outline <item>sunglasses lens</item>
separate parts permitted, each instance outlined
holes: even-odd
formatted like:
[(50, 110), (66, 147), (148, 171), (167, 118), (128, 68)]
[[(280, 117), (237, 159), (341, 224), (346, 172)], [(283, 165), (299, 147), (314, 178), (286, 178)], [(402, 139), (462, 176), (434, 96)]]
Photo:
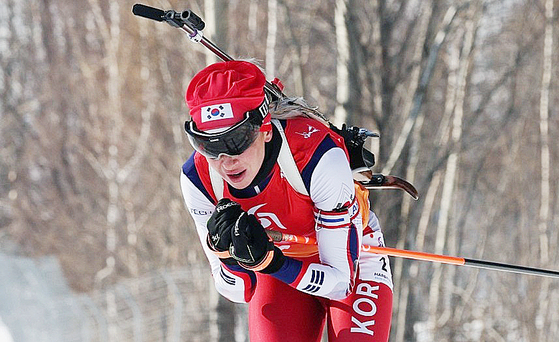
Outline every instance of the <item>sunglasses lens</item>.
[(194, 149), (203, 155), (210, 158), (216, 159), (223, 154), (233, 156), (242, 154), (245, 150), (249, 148), (256, 139), (258, 135), (260, 127), (250, 122), (250, 120), (246, 120), (239, 125), (224, 132), (212, 135), (199, 133), (193, 130), (191, 122), (186, 122), (185, 127), (190, 142)]

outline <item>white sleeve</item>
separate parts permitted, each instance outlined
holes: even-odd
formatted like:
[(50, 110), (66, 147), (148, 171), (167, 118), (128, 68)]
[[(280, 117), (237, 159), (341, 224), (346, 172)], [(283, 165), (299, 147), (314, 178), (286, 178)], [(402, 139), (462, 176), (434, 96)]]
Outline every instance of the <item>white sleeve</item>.
[[(311, 176), (310, 189), (310, 196), (315, 205), (315, 215), (317, 223), (316, 235), (319, 249), (320, 263), (313, 263), (309, 265), (297, 287), (301, 291), (332, 299), (343, 299), (350, 293), (355, 275), (355, 269), (359, 253), (360, 240), (362, 232), (361, 218), (355, 198), (355, 192), (352, 173), (345, 152), (340, 148), (336, 147), (326, 151), (317, 164)], [(316, 278), (320, 278), (320, 287), (317, 281)]]
[(311, 177), (310, 190), (310, 196), (317, 209), (327, 211), (331, 211), (338, 208), (352, 201), (355, 193), (353, 178), (349, 163), (344, 151), (340, 148), (336, 147), (326, 151), (317, 164)]
[(216, 289), (222, 295), (233, 302), (244, 303), (248, 301), (247, 294), (252, 292), (252, 285), (248, 278), (240, 276), (237, 272), (233, 272), (222, 264), (219, 259), (208, 247), (206, 243), (206, 239), (208, 231), (206, 224), (214, 210), (215, 206), (208, 199), (190, 180), (184, 173), (181, 173), (180, 180), (181, 188), (184, 200), (188, 210), (194, 221), (204, 253), (209, 261)]

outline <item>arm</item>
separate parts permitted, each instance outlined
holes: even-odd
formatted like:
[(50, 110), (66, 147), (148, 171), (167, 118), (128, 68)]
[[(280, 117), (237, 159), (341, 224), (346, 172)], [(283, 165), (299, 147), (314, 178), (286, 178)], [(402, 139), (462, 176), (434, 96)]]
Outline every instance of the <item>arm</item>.
[(352, 174), (345, 153), (339, 148), (331, 148), (321, 157), (312, 174), (310, 186), (310, 196), (315, 205), (316, 233), (319, 249), (320, 263), (297, 262), (291, 261), (285, 264), (280, 271), (272, 275), (279, 279), (304, 292), (332, 299), (340, 299), (346, 297), (349, 293), (353, 284), (362, 231), (361, 218), (355, 198), (355, 193)]
[(203, 250), (210, 264), (212, 273), (217, 291), (222, 295), (232, 301), (240, 303), (250, 301), (256, 284), (256, 279), (253, 272), (245, 269), (236, 264), (229, 265), (222, 262), (208, 246), (207, 241), (208, 230), (207, 223), (215, 208), (215, 206), (200, 190), (193, 182), (190, 177), (195, 178), (194, 172), (187, 172), (194, 167), (192, 158), (188, 162), (192, 162), (191, 168), (186, 167), (186, 175), (183, 168), (180, 178), (181, 189), (185, 203), (194, 221)]

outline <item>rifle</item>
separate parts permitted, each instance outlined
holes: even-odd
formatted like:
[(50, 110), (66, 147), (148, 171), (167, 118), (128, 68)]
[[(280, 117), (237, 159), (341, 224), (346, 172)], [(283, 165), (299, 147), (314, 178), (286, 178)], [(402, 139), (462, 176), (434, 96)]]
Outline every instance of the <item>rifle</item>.
[[(329, 122), (326, 117), (315, 109), (307, 108), (328, 124), (330, 128), (344, 138), (344, 142), (350, 157), (350, 164), (353, 174), (354, 180), (368, 189), (401, 189), (417, 200), (419, 196), (418, 192), (412, 184), (400, 177), (371, 172), (375, 162), (374, 154), (363, 147), (367, 138), (380, 136), (364, 128), (348, 127), (344, 124), (341, 129)], [(190, 40), (207, 48), (223, 61), (233, 61), (234, 59), (205, 37), (202, 31), (206, 25), (200, 17), (190, 10), (179, 12), (172, 10), (163, 10), (140, 4), (134, 4), (132, 14), (160, 22), (165, 22), (174, 28), (178, 28), (185, 32)], [(282, 91), (284, 87), (276, 77), (272, 82), (266, 81), (264, 88), (272, 95), (272, 101), (288, 98)]]

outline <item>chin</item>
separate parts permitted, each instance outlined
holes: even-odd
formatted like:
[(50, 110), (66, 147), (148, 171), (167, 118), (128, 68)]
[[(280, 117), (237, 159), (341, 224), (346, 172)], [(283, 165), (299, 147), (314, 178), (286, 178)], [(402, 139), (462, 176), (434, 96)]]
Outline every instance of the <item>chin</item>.
[(235, 188), (239, 190), (243, 189), (247, 187), (251, 184), (253, 178), (247, 177), (247, 175), (243, 175), (240, 179), (235, 179), (231, 177), (228, 177), (227, 180), (229, 184), (230, 185)]
[(236, 189), (241, 190), (249, 186), (251, 182), (246, 182), (242, 181), (244, 182), (230, 182), (229, 184)]

